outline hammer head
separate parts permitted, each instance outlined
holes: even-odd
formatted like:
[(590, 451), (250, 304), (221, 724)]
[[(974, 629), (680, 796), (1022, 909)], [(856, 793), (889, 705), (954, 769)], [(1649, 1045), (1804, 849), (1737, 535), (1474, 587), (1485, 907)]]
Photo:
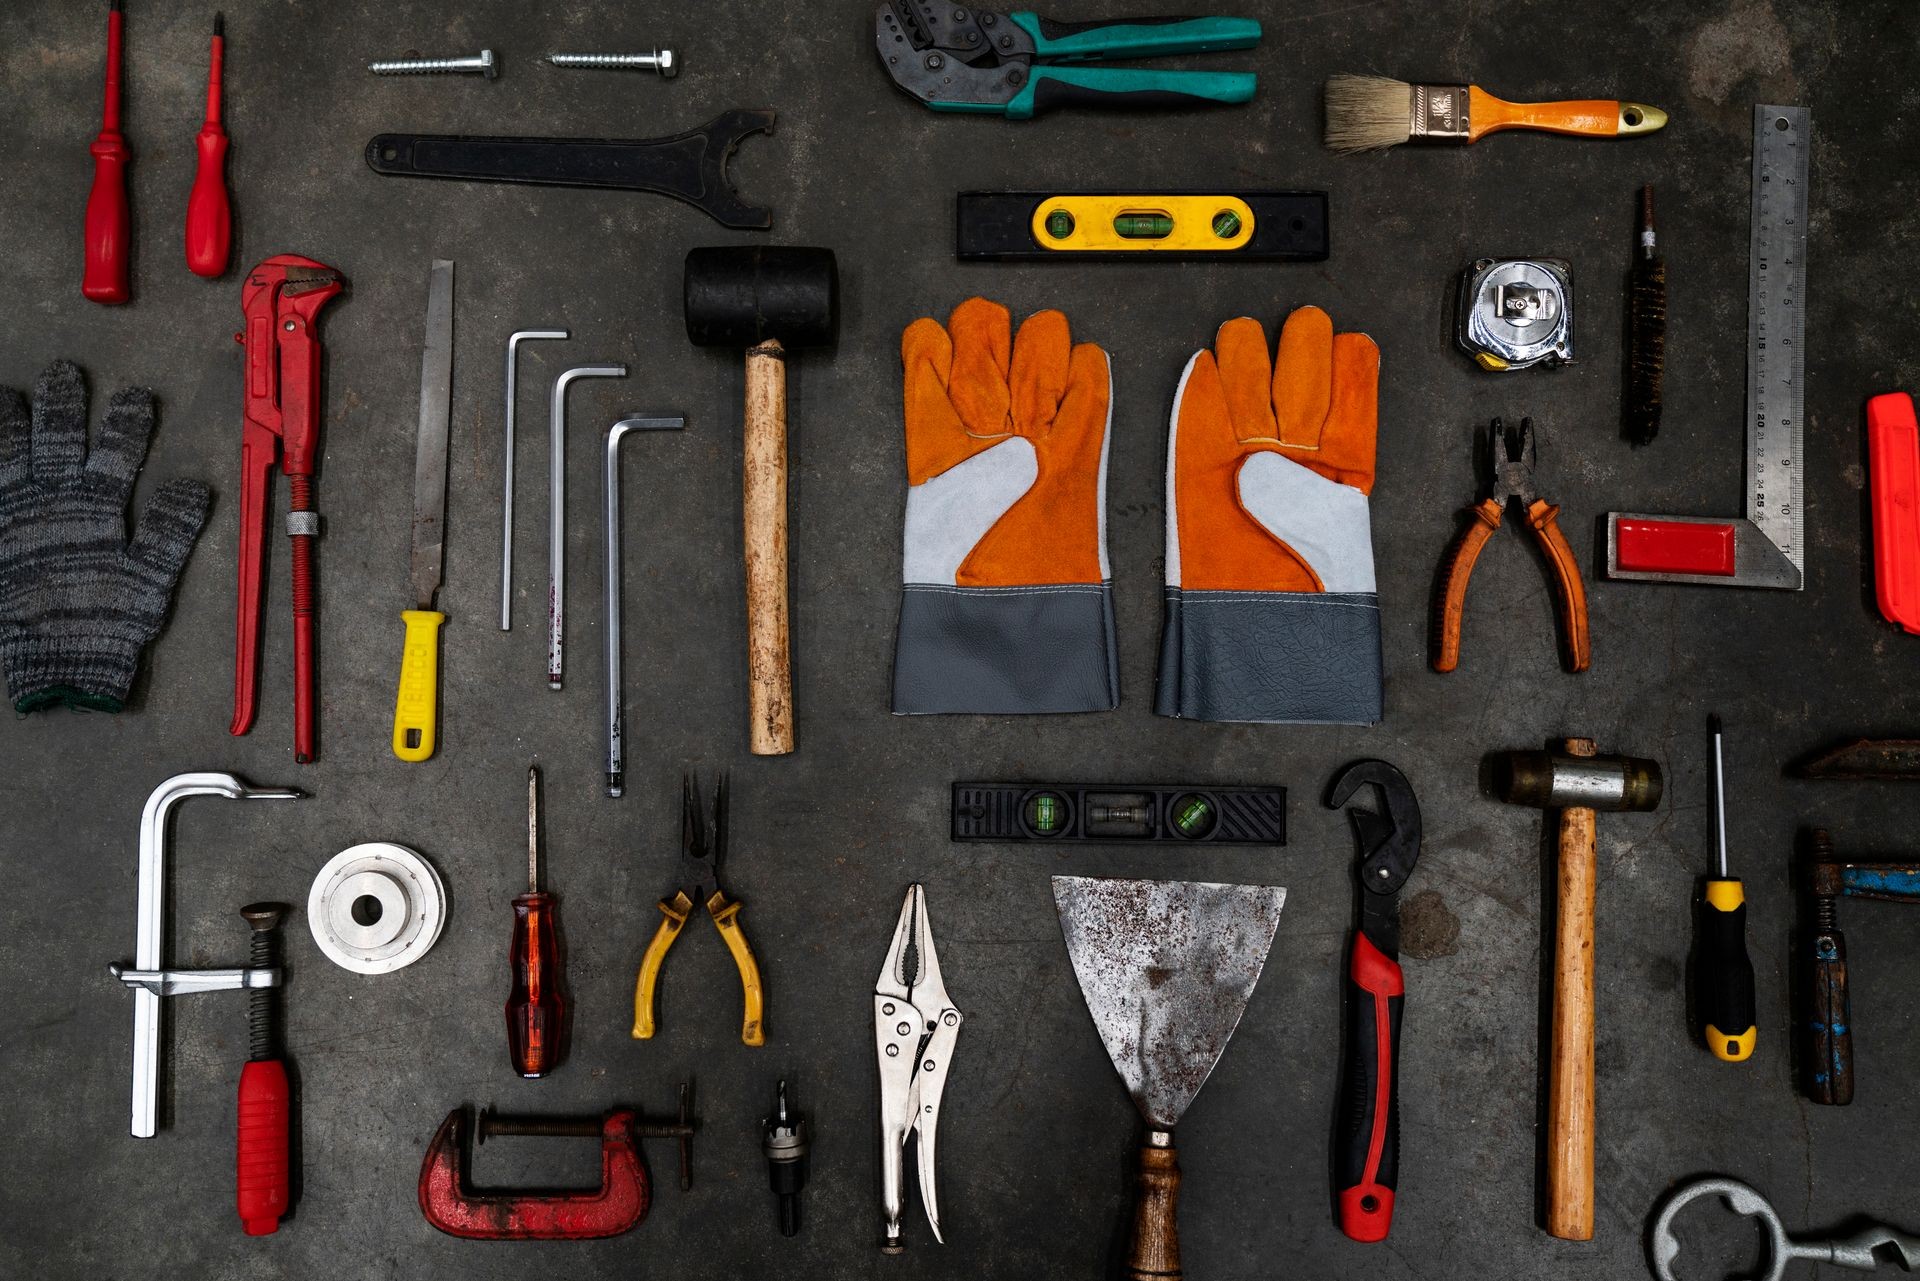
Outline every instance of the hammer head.
[(1603, 811), (1644, 811), (1653, 809), (1661, 799), (1663, 778), (1657, 761), (1616, 755), (1576, 755), (1534, 751), (1503, 753), (1492, 759), (1493, 790), (1503, 801), (1546, 809), (1585, 808)]
[(838, 320), (837, 266), (831, 249), (807, 247), (726, 246), (693, 248), (685, 260), (683, 299), (689, 341), (700, 346), (750, 347), (773, 338), (788, 348), (829, 345), (836, 340)]

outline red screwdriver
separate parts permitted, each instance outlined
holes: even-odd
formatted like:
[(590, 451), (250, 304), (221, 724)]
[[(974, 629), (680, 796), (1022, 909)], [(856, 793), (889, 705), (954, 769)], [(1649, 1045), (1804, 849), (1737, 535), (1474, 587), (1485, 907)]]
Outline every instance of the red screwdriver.
[(528, 892), (513, 899), (515, 926), (511, 949), (512, 987), (505, 1010), (512, 1061), (522, 1078), (539, 1078), (553, 1070), (560, 1062), (566, 1007), (561, 991), (562, 957), (556, 935), (556, 897), (539, 889), (538, 852), (539, 838), (538, 769), (530, 766), (528, 773)]
[(231, 240), (231, 206), (225, 178), (225, 166), (229, 140), (222, 123), (222, 85), (224, 50), (224, 16), (216, 12), (211, 40), (204, 124), (196, 137), (197, 167), (187, 209), (185, 247), (188, 266), (197, 275), (210, 278), (221, 276), (228, 265)]
[(126, 184), (126, 168), (131, 153), (120, 130), (123, 0), (110, 0), (102, 130), (89, 148), (94, 160), (94, 179), (86, 210), (83, 295), (101, 304), (124, 304), (129, 296), (130, 215)]

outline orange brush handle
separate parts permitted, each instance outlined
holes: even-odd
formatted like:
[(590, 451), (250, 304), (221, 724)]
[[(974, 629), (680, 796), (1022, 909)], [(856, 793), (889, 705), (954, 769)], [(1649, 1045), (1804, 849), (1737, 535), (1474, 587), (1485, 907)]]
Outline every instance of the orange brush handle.
[(1514, 103), (1497, 98), (1474, 86), (1469, 86), (1469, 142), (1475, 142), (1490, 133), (1513, 129), (1524, 129), (1579, 136), (1614, 137), (1621, 132), (1622, 103), (1617, 100), (1581, 100), (1540, 103)]

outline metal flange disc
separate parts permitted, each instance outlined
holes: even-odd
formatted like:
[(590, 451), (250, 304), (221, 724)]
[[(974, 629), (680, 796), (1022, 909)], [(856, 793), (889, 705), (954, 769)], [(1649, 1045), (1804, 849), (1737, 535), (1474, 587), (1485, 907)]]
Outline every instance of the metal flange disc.
[(316, 876), (308, 900), (308, 922), (316, 944), (327, 957), (346, 969), (365, 974), (386, 974), (414, 963), (433, 947), (445, 925), (446, 891), (437, 871), (418, 853), (394, 843), (375, 842), (353, 846), (332, 858)]

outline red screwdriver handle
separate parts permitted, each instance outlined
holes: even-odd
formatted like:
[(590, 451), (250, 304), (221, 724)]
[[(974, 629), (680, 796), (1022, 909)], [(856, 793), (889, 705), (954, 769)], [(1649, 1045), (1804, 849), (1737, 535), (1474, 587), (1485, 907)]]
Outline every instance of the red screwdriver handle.
[(556, 899), (550, 894), (535, 891), (513, 899), (515, 923), (511, 952), (512, 987), (505, 1010), (512, 1062), (524, 1078), (538, 1078), (552, 1071), (560, 1062), (565, 1006), (560, 987), (562, 961), (555, 926)]
[(121, 111), (122, 13), (116, 0), (109, 14), (103, 126), (90, 148), (94, 161), (94, 178), (86, 209), (83, 295), (101, 304), (121, 304), (129, 299), (130, 212), (126, 184), (126, 169), (131, 153), (120, 131)]
[(1404, 984), (1401, 966), (1378, 949), (1363, 933), (1354, 936), (1345, 991), (1347, 1011), (1347, 1048), (1335, 1145), (1336, 1202), (1341, 1229), (1355, 1241), (1376, 1242), (1385, 1239), (1390, 1229), (1395, 1195), (1398, 1138), (1397, 1069)]
[(231, 205), (224, 172), (229, 141), (220, 119), (224, 49), (224, 38), (217, 34), (212, 36), (205, 122), (196, 137), (197, 165), (187, 209), (185, 251), (190, 270), (203, 277), (219, 277), (227, 268), (231, 246)]
[(290, 1090), (284, 1063), (277, 1059), (247, 1061), (243, 1068), (238, 1095), (237, 1209), (247, 1236), (274, 1234), (290, 1203)]

